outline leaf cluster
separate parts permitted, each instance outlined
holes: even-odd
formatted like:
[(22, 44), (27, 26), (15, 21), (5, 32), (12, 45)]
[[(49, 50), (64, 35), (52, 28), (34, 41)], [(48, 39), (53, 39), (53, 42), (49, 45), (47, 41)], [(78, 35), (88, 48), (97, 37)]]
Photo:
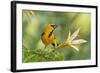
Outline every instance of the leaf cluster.
[(64, 56), (63, 52), (60, 52), (56, 50), (54, 50), (54, 48), (40, 49), (31, 49), (28, 51), (27, 49), (26, 51), (24, 47), (23, 49), (23, 55), (24, 53), (23, 58), (23, 62), (27, 62), (25, 63), (32, 62), (40, 62), (53, 61), (60, 61), (64, 60)]

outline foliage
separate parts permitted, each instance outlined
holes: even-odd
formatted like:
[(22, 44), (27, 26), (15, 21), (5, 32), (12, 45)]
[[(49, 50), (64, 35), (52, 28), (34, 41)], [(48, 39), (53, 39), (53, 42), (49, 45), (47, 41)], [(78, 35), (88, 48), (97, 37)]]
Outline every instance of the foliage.
[[(23, 62), (39, 62), (52, 61), (60, 61), (64, 60), (64, 56), (63, 52), (58, 52), (60, 51), (55, 50), (52, 48), (53, 49), (50, 48), (48, 49), (32, 49), (28, 51), (29, 50), (23, 50), (23, 56), (24, 54), (23, 58)], [(24, 47), (23, 49), (25, 49)]]

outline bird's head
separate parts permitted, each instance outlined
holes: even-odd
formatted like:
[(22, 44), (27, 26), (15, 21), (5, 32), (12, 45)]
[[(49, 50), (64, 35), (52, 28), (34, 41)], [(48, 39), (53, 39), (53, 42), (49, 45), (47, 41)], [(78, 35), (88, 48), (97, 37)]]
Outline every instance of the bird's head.
[(49, 33), (53, 31), (57, 28), (57, 25), (53, 24), (48, 24), (45, 28), (44, 32)]
[(57, 27), (57, 25), (53, 24), (48, 24), (47, 27), (47, 29), (51, 30), (55, 30)]

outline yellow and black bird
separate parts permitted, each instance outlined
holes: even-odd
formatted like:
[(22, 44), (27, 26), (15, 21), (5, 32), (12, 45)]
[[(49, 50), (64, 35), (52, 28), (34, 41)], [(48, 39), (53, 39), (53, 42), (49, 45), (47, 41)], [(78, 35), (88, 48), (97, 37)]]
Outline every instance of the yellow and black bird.
[(53, 33), (54, 30), (56, 29), (57, 25), (52, 24), (48, 24), (45, 28), (42, 34), (41, 35), (41, 39), (45, 46), (45, 48), (49, 45), (51, 44), (55, 47), (57, 47), (57, 42), (54, 34)]

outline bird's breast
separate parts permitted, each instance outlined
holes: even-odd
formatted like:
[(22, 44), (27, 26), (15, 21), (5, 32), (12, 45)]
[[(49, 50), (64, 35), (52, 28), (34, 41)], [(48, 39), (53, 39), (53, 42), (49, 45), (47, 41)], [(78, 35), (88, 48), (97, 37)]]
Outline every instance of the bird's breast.
[(48, 38), (48, 34), (46, 34), (41, 37), (42, 41), (45, 45), (51, 44), (52, 43), (54, 39), (54, 35), (53, 34), (49, 37)]

